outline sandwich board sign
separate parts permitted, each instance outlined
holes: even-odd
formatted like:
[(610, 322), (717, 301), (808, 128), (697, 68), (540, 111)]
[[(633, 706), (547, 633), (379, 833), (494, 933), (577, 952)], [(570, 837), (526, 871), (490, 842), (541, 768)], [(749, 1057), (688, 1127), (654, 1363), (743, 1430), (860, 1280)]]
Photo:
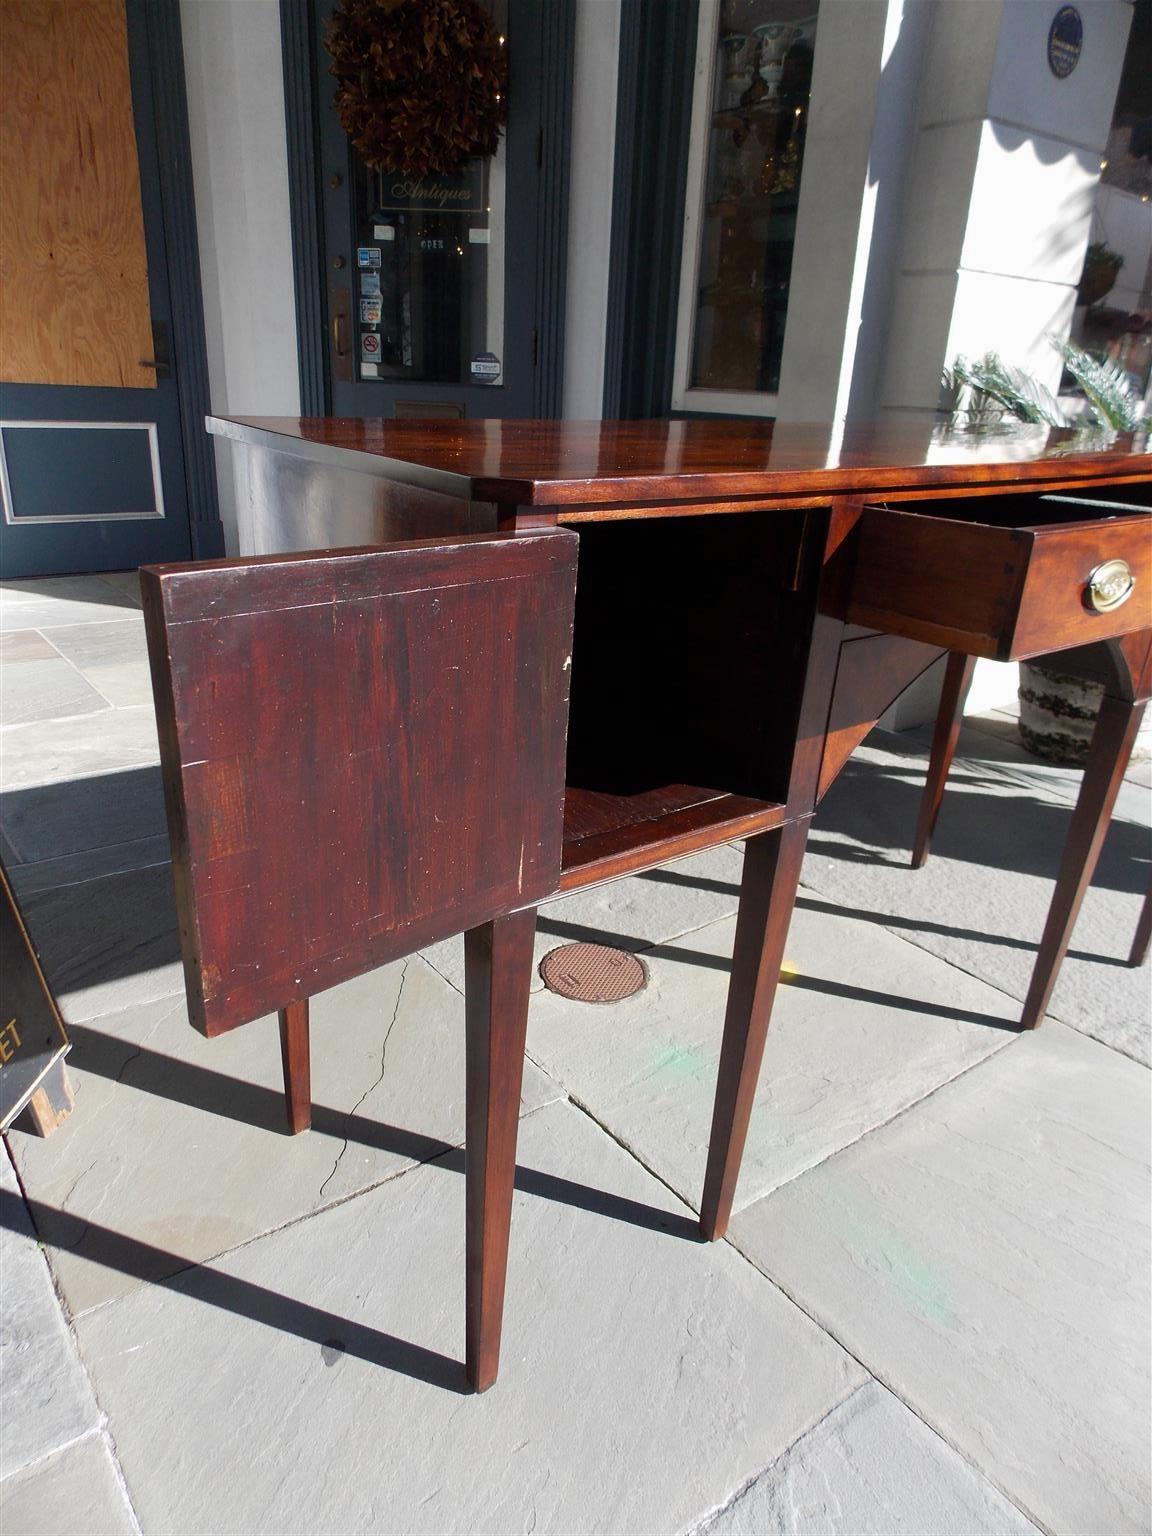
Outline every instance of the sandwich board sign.
[(0, 1130), (7, 1131), (21, 1111), (29, 1111), (22, 1126), (44, 1136), (71, 1112), (72, 1098), (62, 1060), (70, 1048), (59, 1011), (45, 977), (6, 873), (0, 868), (0, 1099)]

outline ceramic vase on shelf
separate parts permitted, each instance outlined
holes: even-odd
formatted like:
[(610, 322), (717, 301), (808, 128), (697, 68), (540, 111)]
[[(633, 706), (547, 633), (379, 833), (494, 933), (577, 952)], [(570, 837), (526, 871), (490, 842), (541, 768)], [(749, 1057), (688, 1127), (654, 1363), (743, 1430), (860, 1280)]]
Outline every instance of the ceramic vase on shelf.
[(785, 53), (798, 33), (796, 28), (782, 23), (767, 23), (756, 28), (753, 34), (756, 44), (756, 64), (757, 72), (767, 88), (766, 102), (775, 101), (778, 96)]

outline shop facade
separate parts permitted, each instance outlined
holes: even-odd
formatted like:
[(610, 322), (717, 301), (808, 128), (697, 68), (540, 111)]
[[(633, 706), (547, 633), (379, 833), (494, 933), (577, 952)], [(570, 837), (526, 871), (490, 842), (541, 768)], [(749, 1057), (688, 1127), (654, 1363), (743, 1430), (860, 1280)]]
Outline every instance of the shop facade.
[[(1133, 127), (1152, 111), (1150, 26), (1130, 0), (1087, 0), (1075, 8), (1070, 44), (1061, 44), (1057, 5), (1041, 0), (548, 0), (506, 5), (510, 109), (506, 141), (459, 214), (396, 205), (363, 184), (332, 109), (322, 38), (324, 5), (316, 0), (181, 0), (206, 301), (219, 323), (208, 339), (213, 408), (230, 413), (548, 415), (709, 414), (838, 420), (938, 407), (940, 370), (958, 355), (994, 350), (1056, 390), (1061, 363), (1049, 340), (1078, 326), (1078, 290), (1089, 243), (1123, 243), (1123, 313), (1148, 312), (1152, 219), (1148, 158), (1130, 152)], [(384, 363), (373, 350), (375, 267), (356, 269), (357, 260), (391, 265), (392, 326), (383, 325)], [(1110, 159), (1126, 184), (1101, 183)]]
[[(92, 549), (156, 559), (143, 533), (187, 506), (192, 554), (233, 547), (243, 488), (226, 451), (215, 456), (222, 536), (218, 537), (203, 414), (579, 418), (708, 415), (838, 421), (939, 409), (942, 368), (991, 349), (1056, 392), (1062, 373), (1052, 336), (1107, 350), (1147, 389), (1152, 307), (1152, 0), (599, 0), (493, 0), (492, 17), (508, 56), (508, 122), (498, 151), (454, 178), (388, 175), (368, 169), (340, 126), (325, 36), (333, 0), (147, 0), (94, 0), (110, 26), (126, 27), (140, 181), (138, 335), (119, 330), (75, 378), (78, 348), (62, 351), (57, 374), (20, 384), (16, 415), (64, 428), (117, 413), (136, 426), (134, 484), (105, 486), (108, 513)], [(4, 431), (4, 446), (27, 472), (26, 514), (39, 508), (33, 479), (52, 458), (47, 435)], [(96, 301), (77, 311), (74, 337), (105, 311)], [(71, 433), (76, 464), (102, 435)], [(108, 127), (110, 152), (133, 131), (131, 118)], [(77, 470), (75, 497), (100, 477)], [(113, 370), (103, 366), (117, 344), (129, 349)], [(35, 58), (56, 45), (31, 38)]]

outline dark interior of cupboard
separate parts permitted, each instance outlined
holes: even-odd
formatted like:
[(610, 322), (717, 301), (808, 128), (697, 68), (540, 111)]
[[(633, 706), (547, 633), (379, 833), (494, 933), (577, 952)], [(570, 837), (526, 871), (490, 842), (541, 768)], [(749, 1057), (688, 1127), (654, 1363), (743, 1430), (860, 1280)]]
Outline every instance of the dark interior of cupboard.
[(655, 538), (649, 519), (581, 526), (572, 666), (565, 821), (565, 868), (579, 863), (616, 835), (674, 823), (677, 813), (688, 812), (719, 827), (738, 814), (778, 811), (786, 799), (823, 536), (824, 512), (779, 511), (666, 519)]

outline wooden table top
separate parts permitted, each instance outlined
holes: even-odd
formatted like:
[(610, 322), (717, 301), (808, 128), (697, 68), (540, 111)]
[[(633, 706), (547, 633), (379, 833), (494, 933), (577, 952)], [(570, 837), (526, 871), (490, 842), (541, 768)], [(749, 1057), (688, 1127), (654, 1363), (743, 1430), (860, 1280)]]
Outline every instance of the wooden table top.
[(856, 492), (887, 493), (972, 481), (1026, 485), (1031, 482), (1152, 478), (1148, 433), (1103, 440), (1065, 430), (1021, 425), (985, 434), (951, 430), (931, 418), (904, 418), (878, 423), (760, 423), (741, 420), (567, 421), (466, 420), (407, 421), (349, 418), (208, 418), (208, 429), (216, 435), (332, 463), (349, 454), (369, 457), (379, 472), (474, 499), (526, 506), (604, 505), (704, 498), (737, 498)]

